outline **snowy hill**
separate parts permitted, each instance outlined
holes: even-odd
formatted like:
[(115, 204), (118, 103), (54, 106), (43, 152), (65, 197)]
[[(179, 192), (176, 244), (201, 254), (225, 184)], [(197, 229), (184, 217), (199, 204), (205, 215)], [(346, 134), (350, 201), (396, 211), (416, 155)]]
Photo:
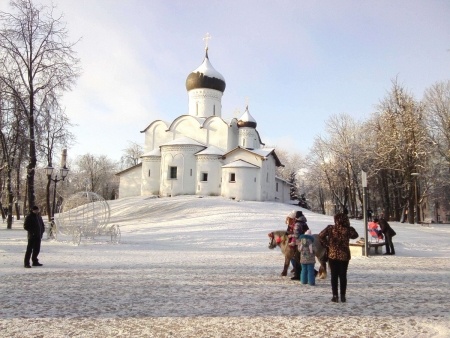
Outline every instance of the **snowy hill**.
[[(26, 245), (26, 234), (19, 221), (12, 230), (0, 229), (0, 304), (0, 337), (173, 337), (385, 337), (450, 337), (450, 314), (447, 301), (450, 295), (450, 225), (436, 225), (428, 228), (410, 224), (391, 223), (397, 233), (394, 239), (397, 256), (353, 257), (350, 263), (347, 303), (331, 303), (330, 279), (318, 280), (315, 287), (308, 286), (279, 275), (282, 269), (283, 259), (281, 252), (268, 250), (268, 232), (286, 228), (284, 220), (289, 211), (301, 208), (281, 203), (234, 201), (216, 197), (179, 196), (171, 198), (151, 198), (135, 197), (110, 202), (112, 223), (121, 225), (122, 244), (108, 244), (106, 236), (82, 241), (78, 247), (67, 242), (44, 240), (40, 257), (43, 267), (23, 269), (23, 256)], [(311, 229), (316, 233), (332, 222), (332, 217), (303, 210)], [(351, 220), (352, 225), (363, 237), (363, 222)]]

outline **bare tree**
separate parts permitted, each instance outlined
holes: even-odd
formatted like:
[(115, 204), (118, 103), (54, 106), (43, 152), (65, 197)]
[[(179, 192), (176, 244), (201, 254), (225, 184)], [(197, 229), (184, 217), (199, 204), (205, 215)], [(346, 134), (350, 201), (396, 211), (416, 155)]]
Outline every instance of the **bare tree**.
[[(21, 150), (25, 144), (24, 135), (24, 129), (23, 117), (15, 99), (7, 94), (4, 90), (4, 85), (0, 84), (0, 147), (2, 174), (2, 181), (5, 183), (4, 188), (7, 198), (7, 228), (11, 230), (12, 224), (13, 204), (15, 199), (14, 186), (14, 180), (13, 173), (20, 167), (21, 155)], [(2, 211), (2, 216), (5, 216)], [(3, 209), (2, 203), (0, 205)]]
[(308, 167), (306, 176), (315, 182), (314, 194), (316, 201), (324, 213), (325, 211), (325, 201), (335, 206), (334, 211), (348, 209), (350, 215), (358, 216), (360, 212), (359, 207), (362, 202), (362, 198), (360, 176), (361, 169), (363, 168), (367, 158), (367, 150), (363, 144), (363, 136), (365, 132), (362, 123), (356, 121), (350, 116), (345, 114), (331, 116), (326, 122), (326, 136), (316, 138), (311, 152), (307, 159)]
[[(47, 105), (45, 113), (41, 115), (42, 122), (38, 126), (37, 131), (39, 152), (46, 158), (49, 166), (53, 166), (54, 160), (54, 153), (56, 149), (66, 148), (71, 144), (75, 137), (67, 128), (73, 126), (64, 112), (60, 107), (57, 100), (52, 100)], [(52, 214), (50, 211), (50, 196), (51, 176), (48, 176), (46, 188), (46, 198), (47, 214), (50, 222)]]
[(299, 177), (300, 171), (304, 166), (304, 162), (303, 158), (300, 154), (296, 153), (291, 153), (284, 149), (278, 148), (276, 152), (279, 159), (283, 166), (276, 168), (276, 176), (283, 179), (291, 184), (290, 198), (293, 200), (298, 198), (299, 183), (298, 179)]
[(406, 202), (408, 206), (409, 223), (414, 223), (414, 212), (420, 220), (419, 210), (415, 200), (415, 187), (417, 183), (411, 173), (421, 173), (421, 180), (425, 179), (426, 168), (428, 161), (429, 140), (425, 120), (423, 105), (414, 99), (412, 95), (395, 80), (389, 94), (381, 101), (375, 114), (373, 129), (377, 132), (375, 152), (377, 167), (379, 193), (383, 200), (383, 208), (386, 216), (399, 220)]
[(335, 205), (334, 193), (335, 189), (334, 184), (335, 179), (332, 172), (333, 159), (331, 154), (327, 148), (325, 143), (321, 137), (316, 137), (314, 141), (312, 149), (306, 159), (306, 168), (305, 177), (308, 184), (307, 199), (311, 201), (313, 210), (316, 210), (326, 215), (326, 201), (330, 202)]
[(29, 155), (27, 169), (27, 196), (29, 208), (35, 205), (34, 179), (37, 163), (36, 142), (37, 124), (49, 95), (57, 97), (70, 88), (79, 74), (78, 60), (73, 49), (74, 43), (67, 43), (67, 30), (60, 17), (54, 17), (54, 9), (34, 4), (33, 0), (12, 0), (10, 4), (14, 13), (0, 12), (0, 82), (4, 85), (7, 92), (16, 99), (26, 118)]
[(428, 122), (432, 143), (435, 144), (439, 153), (448, 164), (450, 170), (450, 79), (449, 81), (437, 83), (430, 88), (426, 90), (424, 97), (425, 108), (428, 114)]
[(439, 82), (426, 90), (424, 97), (425, 110), (427, 114), (427, 121), (430, 138), (430, 149), (436, 150), (429, 152), (431, 159), (429, 165), (430, 173), (429, 178), (430, 188), (429, 201), (434, 212), (434, 220), (439, 221), (438, 209), (450, 210), (450, 81), (445, 82)]
[(140, 160), (140, 157), (143, 153), (143, 147), (140, 145), (134, 142), (129, 141), (128, 143), (129, 143), (128, 147), (123, 150), (123, 154), (121, 158), (121, 167), (122, 169), (134, 166), (138, 164)]
[(115, 175), (117, 168), (117, 164), (105, 156), (103, 155), (97, 157), (91, 154), (86, 154), (79, 157), (76, 162), (76, 166), (78, 169), (77, 177), (72, 179), (77, 181), (81, 189), (83, 186), (90, 191), (97, 193), (106, 199), (111, 199), (118, 188), (118, 181)]

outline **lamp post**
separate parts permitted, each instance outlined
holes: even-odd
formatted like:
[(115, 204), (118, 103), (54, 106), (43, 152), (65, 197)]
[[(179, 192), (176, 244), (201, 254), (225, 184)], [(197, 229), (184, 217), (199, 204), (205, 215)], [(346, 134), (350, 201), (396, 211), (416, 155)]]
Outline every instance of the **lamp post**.
[(50, 181), (54, 182), (53, 197), (53, 201), (51, 215), (51, 220), (53, 220), (55, 214), (56, 196), (56, 186), (59, 181), (64, 181), (68, 174), (69, 170), (66, 166), (66, 162), (67, 150), (63, 149), (61, 161), (61, 167), (59, 171), (60, 178), (58, 178), (58, 173), (56, 173), (54, 177), (52, 176), (54, 171), (54, 169), (51, 164), (51, 163), (47, 166), (46, 171), (47, 176)]
[(367, 174), (366, 172), (362, 170), (361, 173), (361, 179), (363, 190), (363, 216), (364, 232), (364, 236), (365, 256), (368, 257), (369, 255), (368, 236), (368, 232), (367, 211), (367, 196), (366, 192), (367, 186)]
[(418, 176), (421, 174), (417, 173), (411, 173), (411, 176), (414, 176), (415, 180), (415, 223), (418, 224), (419, 222), (419, 210), (418, 199), (417, 186), (417, 182)]

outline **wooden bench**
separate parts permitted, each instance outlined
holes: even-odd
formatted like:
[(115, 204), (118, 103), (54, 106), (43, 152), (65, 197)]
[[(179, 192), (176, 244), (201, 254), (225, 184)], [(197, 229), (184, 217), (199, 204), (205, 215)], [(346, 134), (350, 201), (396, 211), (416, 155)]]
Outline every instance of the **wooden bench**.
[(431, 227), (430, 226), (431, 222), (432, 224), (431, 220), (425, 220), (418, 223), (422, 225), (421, 226)]
[(379, 250), (378, 252), (379, 247), (381, 247), (385, 246), (385, 242), (370, 242), (368, 243), (369, 249), (369, 254), (370, 252), (370, 248), (374, 248), (375, 252), (375, 254), (379, 254)]
[[(365, 254), (365, 247), (364, 243), (350, 243), (350, 250), (352, 255), (355, 256), (364, 256)], [(380, 253), (378, 248), (385, 246), (385, 242), (384, 241), (382, 242), (369, 242), (368, 245), (369, 255), (370, 253), (370, 249), (374, 247), (374, 253), (377, 254), (382, 254), (382, 249)]]

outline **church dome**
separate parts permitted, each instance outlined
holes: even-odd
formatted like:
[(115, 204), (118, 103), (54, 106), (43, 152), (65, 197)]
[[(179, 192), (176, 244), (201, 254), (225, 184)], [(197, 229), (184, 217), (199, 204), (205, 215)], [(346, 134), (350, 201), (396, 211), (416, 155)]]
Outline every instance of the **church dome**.
[(189, 91), (193, 89), (198, 89), (202, 88), (213, 89), (217, 90), (223, 93), (225, 90), (226, 85), (224, 77), (216, 70), (214, 68), (211, 64), (208, 57), (208, 49), (206, 49), (206, 53), (205, 58), (202, 64), (196, 69), (189, 74), (186, 80), (186, 89)]
[(257, 124), (256, 120), (255, 120), (249, 112), (248, 109), (248, 105), (243, 115), (239, 118), (237, 124), (238, 128), (247, 127), (252, 128), (256, 128)]

